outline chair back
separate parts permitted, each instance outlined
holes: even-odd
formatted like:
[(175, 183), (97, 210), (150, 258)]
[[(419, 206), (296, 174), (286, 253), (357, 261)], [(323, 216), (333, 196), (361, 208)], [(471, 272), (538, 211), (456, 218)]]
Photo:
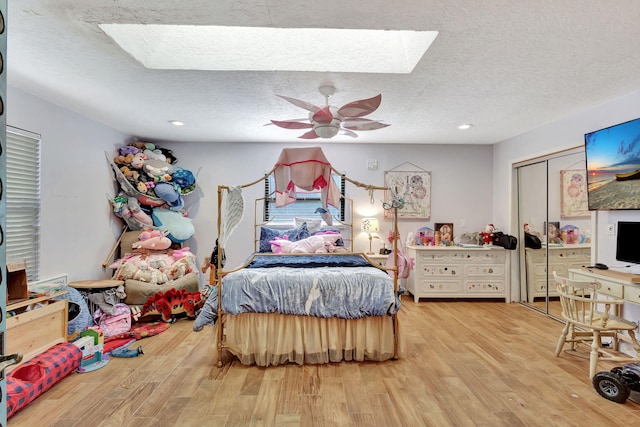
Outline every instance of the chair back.
[(590, 328), (606, 326), (606, 319), (602, 323), (603, 317), (603, 313), (597, 310), (597, 299), (596, 291), (602, 286), (598, 281), (577, 281), (558, 276), (555, 271), (553, 273), (562, 308), (562, 315), (564, 319), (578, 325), (586, 328)]

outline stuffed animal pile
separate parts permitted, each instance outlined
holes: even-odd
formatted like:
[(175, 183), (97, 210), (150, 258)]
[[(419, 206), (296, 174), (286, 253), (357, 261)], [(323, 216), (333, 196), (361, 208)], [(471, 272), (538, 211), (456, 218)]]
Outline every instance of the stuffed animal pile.
[(183, 196), (192, 193), (196, 187), (195, 176), (188, 170), (175, 166), (177, 159), (170, 150), (161, 148), (152, 143), (138, 141), (118, 148), (116, 155), (109, 160), (120, 190), (115, 197), (109, 196), (114, 213), (124, 221), (130, 230), (140, 230), (148, 228), (159, 229), (171, 242), (180, 243), (191, 238), (195, 232), (189, 218), (185, 215)]

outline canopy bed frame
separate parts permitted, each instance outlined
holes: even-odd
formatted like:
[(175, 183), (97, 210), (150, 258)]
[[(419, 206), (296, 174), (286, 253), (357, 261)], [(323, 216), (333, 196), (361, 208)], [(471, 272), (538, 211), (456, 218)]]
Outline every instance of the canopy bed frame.
[[(287, 289), (281, 292), (285, 300), (299, 298), (291, 292), (306, 292), (300, 298), (307, 311), (301, 314), (292, 309), (283, 309), (284, 313), (273, 309), (250, 309), (237, 313), (227, 307), (236, 286), (231, 279), (248, 272), (253, 263), (260, 261), (277, 264), (282, 260), (298, 259), (298, 254), (278, 254), (254, 252), (241, 267), (224, 271), (221, 256), (218, 260), (216, 288), (209, 300), (218, 298), (208, 309), (218, 311), (214, 325), (218, 366), (223, 367), (223, 351), (228, 351), (244, 364), (266, 366), (287, 363), (323, 363), (354, 360), (381, 361), (398, 358), (398, 312), (400, 307), (398, 271), (398, 236), (397, 211), (402, 199), (383, 203), (384, 208), (392, 212), (394, 242), (387, 266), (381, 267), (363, 253), (353, 253), (353, 235), (350, 248), (339, 254), (305, 254), (303, 258), (312, 262), (329, 259), (327, 268), (284, 270)], [(372, 202), (374, 192), (387, 190), (385, 187), (361, 183), (334, 169), (325, 158), (320, 148), (284, 149), (274, 168), (255, 181), (234, 187), (218, 185), (218, 250), (223, 250), (231, 232), (240, 220), (237, 210), (244, 210), (244, 202), (236, 196), (243, 189), (261, 183), (273, 173), (276, 181), (276, 203), (292, 203), (295, 199), (294, 188), (305, 188), (299, 181), (302, 171), (295, 167), (308, 162), (313, 170), (314, 188), (318, 188), (318, 178), (324, 176), (321, 200), (326, 208), (327, 203), (335, 206), (336, 195), (331, 174), (339, 174), (346, 182), (369, 192)], [(273, 284), (270, 280), (279, 268), (272, 268), (258, 277), (269, 276), (262, 288), (238, 291), (233, 298), (240, 298), (239, 306), (246, 307), (253, 304), (253, 295), (270, 292)], [(334, 267), (333, 261), (342, 261), (342, 257), (355, 257), (363, 261), (356, 267)], [(316, 314), (315, 305), (332, 305), (331, 298), (336, 298), (339, 313), (332, 312)], [(353, 291), (350, 277), (352, 269), (358, 283)], [(260, 282), (255, 276), (248, 276), (240, 280), (246, 282)], [(255, 209), (254, 229), (265, 223), (256, 221), (259, 210)], [(353, 223), (353, 212), (349, 212), (350, 223)], [(312, 288), (305, 288), (310, 281), (314, 282)], [(357, 314), (343, 314), (353, 309)]]

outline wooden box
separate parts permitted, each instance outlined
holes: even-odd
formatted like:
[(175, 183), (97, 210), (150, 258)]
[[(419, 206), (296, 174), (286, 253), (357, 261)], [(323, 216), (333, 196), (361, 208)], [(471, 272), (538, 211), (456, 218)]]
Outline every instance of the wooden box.
[[(30, 304), (47, 301), (47, 305), (23, 312), (6, 319), (6, 354), (23, 353), (22, 363), (45, 351), (53, 345), (67, 341), (68, 303), (67, 299), (51, 300), (46, 296), (7, 306), (7, 311), (20, 311)], [(65, 294), (67, 291), (60, 291), (57, 295)], [(13, 365), (6, 370), (10, 370), (19, 365)]]
[(10, 302), (28, 298), (29, 294), (27, 282), (26, 267), (26, 261), (7, 262), (7, 302), (10, 303)]

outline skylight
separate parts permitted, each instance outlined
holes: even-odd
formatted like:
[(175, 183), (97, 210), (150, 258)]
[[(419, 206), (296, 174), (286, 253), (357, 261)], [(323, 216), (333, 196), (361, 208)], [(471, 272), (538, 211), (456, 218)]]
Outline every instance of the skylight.
[(305, 28), (286, 29), (282, 28), (167, 25), (114, 24), (99, 24), (100, 28), (122, 48), (147, 68), (155, 69), (207, 70), (300, 71), (387, 73), (411, 73), (414, 68), (437, 36), (438, 31), (407, 31)]

